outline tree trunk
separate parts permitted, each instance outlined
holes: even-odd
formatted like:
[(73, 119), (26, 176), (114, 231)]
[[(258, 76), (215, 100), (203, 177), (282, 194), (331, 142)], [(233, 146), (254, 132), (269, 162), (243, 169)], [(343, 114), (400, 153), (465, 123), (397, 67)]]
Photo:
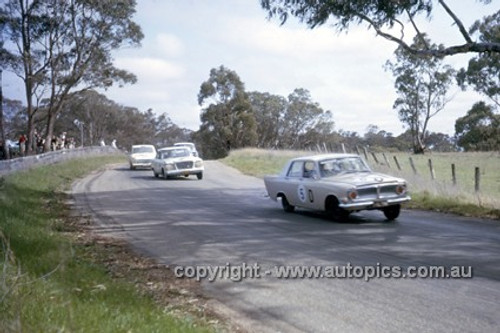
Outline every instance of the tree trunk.
[(46, 152), (51, 151), (51, 147), (53, 135), (53, 131), (54, 125), (56, 119), (55, 115), (50, 112), (49, 112), (48, 116), (46, 132), (46, 137), (44, 147), (44, 152)]
[(0, 70), (0, 143), (2, 144), (3, 154), (4, 159), (8, 159), (10, 158), (9, 153), (9, 148), (7, 143), (6, 140), (4, 129), (4, 123), (3, 106), (3, 102), (2, 81), (2, 70)]

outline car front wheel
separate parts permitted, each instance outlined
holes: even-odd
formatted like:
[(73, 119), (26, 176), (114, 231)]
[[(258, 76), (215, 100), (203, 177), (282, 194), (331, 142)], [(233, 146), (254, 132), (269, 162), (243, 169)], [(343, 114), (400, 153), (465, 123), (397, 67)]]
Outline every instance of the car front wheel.
[(281, 198), (281, 200), (282, 206), (285, 212), (293, 212), (295, 210), (295, 206), (291, 205), (288, 201), (286, 197), (286, 196), (283, 195)]
[(196, 173), (198, 174), (196, 175), (198, 180), (204, 179), (203, 178), (203, 174), (201, 171), (200, 173)]
[(339, 203), (337, 198), (331, 196), (327, 198), (325, 205), (325, 209), (329, 217), (332, 218), (337, 221), (341, 222), (345, 222), (349, 218), (350, 212), (340, 207), (339, 208)]
[(394, 205), (387, 207), (383, 209), (383, 212), (385, 216), (388, 220), (394, 220), (399, 217), (401, 205), (400, 207), (399, 203), (398, 205)]

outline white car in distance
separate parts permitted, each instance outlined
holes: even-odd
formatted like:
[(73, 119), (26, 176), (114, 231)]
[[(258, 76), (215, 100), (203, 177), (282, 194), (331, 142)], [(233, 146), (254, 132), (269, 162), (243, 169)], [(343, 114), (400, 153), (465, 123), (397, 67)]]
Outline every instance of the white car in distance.
[(186, 147), (190, 149), (192, 153), (193, 156), (198, 157), (199, 157), (199, 155), (196, 148), (195, 144), (190, 142), (177, 142), (179, 143), (174, 143), (173, 147)]
[(159, 177), (160, 175), (165, 179), (182, 176), (187, 177), (190, 175), (196, 175), (199, 180), (203, 179), (204, 165), (202, 159), (193, 155), (191, 150), (187, 147), (177, 146), (175, 147), (170, 147), (159, 149), (155, 159), (152, 162), (152, 170), (155, 177)]
[(134, 170), (139, 167), (146, 168), (151, 167), (151, 161), (155, 158), (156, 154), (156, 150), (153, 145), (145, 144), (139, 145), (133, 145), (130, 152), (129, 156), (129, 160), (130, 170)]

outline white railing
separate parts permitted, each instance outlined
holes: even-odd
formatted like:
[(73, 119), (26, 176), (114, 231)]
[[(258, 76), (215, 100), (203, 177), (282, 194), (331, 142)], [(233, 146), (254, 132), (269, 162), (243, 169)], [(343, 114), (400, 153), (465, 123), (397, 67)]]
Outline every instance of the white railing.
[(14, 172), (29, 169), (36, 166), (51, 164), (84, 156), (91, 156), (116, 153), (120, 155), (121, 151), (111, 146), (93, 146), (80, 148), (58, 150), (40, 154), (23, 157), (18, 157), (7, 160), (0, 160), (0, 176)]

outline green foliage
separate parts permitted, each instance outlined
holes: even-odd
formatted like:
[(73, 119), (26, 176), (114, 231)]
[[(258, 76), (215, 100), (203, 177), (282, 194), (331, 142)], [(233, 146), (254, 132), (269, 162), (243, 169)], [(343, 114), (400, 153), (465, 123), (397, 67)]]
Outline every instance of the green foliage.
[[(498, 107), (500, 104), (500, 54), (496, 53), (483, 53), (476, 56), (469, 61), (467, 69), (461, 69), (458, 75), (458, 81), (465, 90), (466, 84), (473, 87), (476, 91), (488, 96)], [(498, 12), (485, 18), (482, 22), (478, 21), (471, 27), (471, 32), (478, 34), (480, 40), (486, 43), (500, 43), (500, 10)]]
[(207, 158), (216, 158), (226, 156), (229, 150), (239, 148), (256, 145), (257, 139), (257, 126), (251, 105), (243, 84), (236, 72), (226, 69), (223, 65), (218, 68), (211, 70), (209, 79), (202, 83), (198, 97), (199, 106), (204, 106), (200, 117), (202, 123), (197, 134), (198, 140), (204, 143), (202, 146), (202, 154)]
[(483, 102), (478, 102), (469, 110), (465, 116), (457, 119), (455, 125), (455, 130), (457, 138), (457, 144), (462, 147), (467, 151), (495, 151), (500, 149), (500, 115), (494, 113), (492, 107), (487, 105)]
[(334, 123), (332, 119), (332, 115), (330, 111), (325, 111), (316, 103), (312, 99), (309, 92), (305, 89), (295, 89), (286, 99), (283, 97), (266, 93), (253, 92), (249, 94), (252, 106), (257, 122), (258, 143), (257, 147), (266, 148), (272, 148), (303, 149), (316, 146), (328, 141), (332, 138)]
[(67, 132), (67, 137), (75, 137), (78, 147), (81, 143), (81, 135), (80, 128), (74, 125), (75, 118), (84, 123), (83, 129), (84, 135), (84, 145), (97, 145), (102, 138), (108, 145), (115, 139), (118, 146), (127, 150), (134, 144), (152, 144), (158, 147), (163, 147), (178, 142), (191, 140), (191, 131), (180, 128), (174, 124), (168, 115), (164, 113), (159, 115), (155, 114), (152, 109), (142, 112), (134, 108), (119, 105), (93, 90), (88, 90), (71, 94), (68, 98), (63, 111), (54, 127), (56, 133)]

